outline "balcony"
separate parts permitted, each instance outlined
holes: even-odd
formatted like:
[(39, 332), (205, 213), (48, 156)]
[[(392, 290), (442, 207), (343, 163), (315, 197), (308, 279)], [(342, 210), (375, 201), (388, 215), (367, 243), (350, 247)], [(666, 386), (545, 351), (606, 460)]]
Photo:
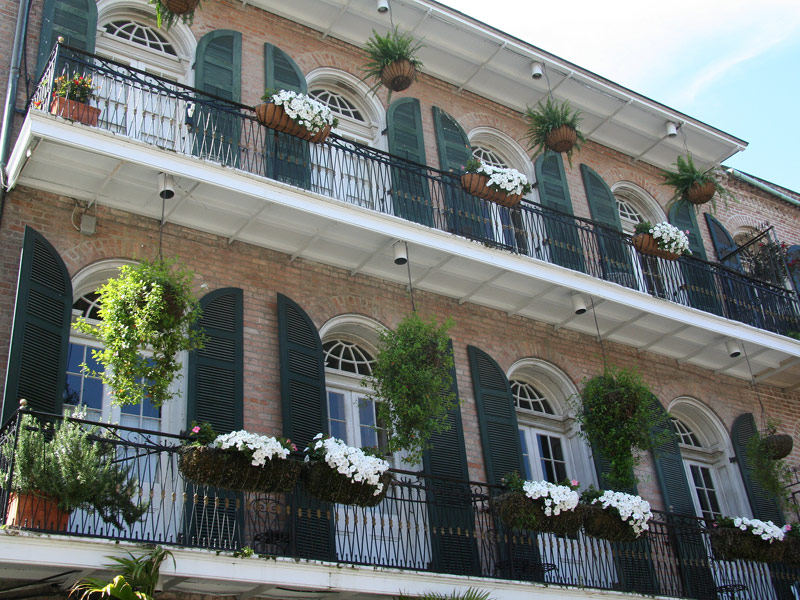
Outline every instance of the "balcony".
[[(111, 542), (159, 543), (178, 551), (217, 551), (196, 554), (189, 562), (228, 561), (232, 553), (248, 546), (258, 555), (274, 558), (269, 570), (259, 569), (259, 586), (290, 583), (295, 590), (314, 589), (314, 572), (348, 565), (376, 567), (387, 577), (409, 578), (409, 571), (417, 574), (428, 587), (451, 575), (467, 577), (470, 585), (498, 586), (507, 581), (618, 591), (681, 598), (716, 599), (726, 590), (739, 590), (735, 598), (756, 600), (791, 599), (795, 573), (783, 564), (717, 560), (713, 555), (704, 522), (694, 518), (658, 512), (648, 533), (633, 543), (608, 543), (580, 534), (570, 537), (507, 529), (497, 520), (493, 505), (498, 489), (484, 483), (437, 478), (414, 472), (398, 470), (385, 500), (374, 509), (323, 503), (304, 493), (299, 485), (295, 492), (267, 495), (229, 492), (188, 484), (177, 467), (181, 437), (102, 424), (93, 433), (99, 443), (113, 446), (119, 464), (129, 469), (129, 478), (136, 481), (139, 503), (150, 502), (145, 515), (131, 526), (111, 526), (90, 510), (74, 510), (65, 529), (55, 530), (54, 517), (46, 512), (23, 524), (17, 536), (4, 541), (5, 552), (0, 552), (0, 580), (14, 579), (29, 544), (39, 547), (41, 565), (49, 564), (48, 543), (59, 553), (61, 537), (41, 537), (42, 532), (72, 539), (89, 538)], [(173, 576), (170, 591), (219, 592), (219, 581), (206, 568)], [(59, 556), (59, 567), (37, 569), (37, 579), (75, 569), (97, 569), (99, 564), (81, 564), (81, 554)], [(225, 575), (226, 594), (246, 593), (249, 580), (234, 568)], [(23, 409), (0, 433), (0, 444), (14, 443)], [(15, 481), (10, 475), (0, 492), (4, 516)], [(44, 429), (61, 417), (31, 413)], [(0, 469), (7, 471), (17, 454), (10, 453), (0, 458)], [(113, 551), (113, 545), (94, 544), (101, 556)], [(356, 569), (352, 577), (371, 577)]]
[[(777, 335), (800, 330), (800, 304), (796, 293), (720, 265), (685, 256), (674, 262), (639, 255), (628, 236), (596, 223), (525, 202), (511, 210), (466, 194), (455, 176), (333, 135), (323, 144), (312, 144), (268, 130), (255, 120), (253, 109), (159, 78), (115, 62), (58, 45), (31, 101), (29, 114), (9, 164), (10, 181), (77, 198), (90, 208), (95, 202), (226, 237), (229, 244), (241, 241), (347, 269), (351, 275), (363, 274), (407, 284), (405, 269), (396, 269), (391, 260), (391, 244), (400, 239), (411, 247), (411, 282), (414, 287), (487, 306), (654, 352), (747, 380), (755, 376), (782, 388), (800, 384), (800, 351), (796, 342)], [(101, 87), (93, 104), (100, 110), (96, 126), (87, 126), (51, 116), (52, 82), (58, 74), (76, 71), (91, 76)], [(161, 169), (176, 174), (179, 195), (163, 207), (152, 182)], [(571, 292), (592, 294), (598, 320), (569, 311)], [(743, 360), (730, 360), (723, 346), (728, 337), (749, 342), (750, 369)]]

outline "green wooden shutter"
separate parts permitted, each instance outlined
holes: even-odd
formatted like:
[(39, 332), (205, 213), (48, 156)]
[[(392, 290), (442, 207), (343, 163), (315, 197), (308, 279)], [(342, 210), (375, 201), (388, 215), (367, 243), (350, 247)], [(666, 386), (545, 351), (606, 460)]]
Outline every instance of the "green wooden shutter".
[[(390, 154), (424, 165), (426, 160), (421, 113), (419, 100), (415, 98), (401, 98), (392, 103), (387, 111), (387, 121), (389, 148)], [(433, 214), (427, 170), (421, 167), (417, 168), (403, 163), (400, 167), (392, 169), (392, 198), (394, 215), (429, 226), (433, 226)]]
[(26, 226), (24, 234), (5, 387), (2, 420), (4, 424), (19, 406), (19, 399), (27, 399), (29, 409), (51, 413), (61, 413), (68, 353), (72, 297), (72, 285), (66, 266), (53, 246), (38, 231)]
[[(202, 91), (239, 104), (241, 98), (241, 69), (242, 36), (240, 32), (229, 30), (216, 30), (205, 34), (198, 44), (196, 52), (196, 67), (195, 87)], [(193, 154), (218, 162), (226, 166), (238, 167), (241, 126), (241, 116), (238, 108), (228, 103), (212, 100), (205, 97), (198, 97), (192, 119), (194, 127)]]
[[(621, 237), (615, 237), (612, 233), (597, 227), (597, 242), (604, 278), (636, 290), (638, 286), (633, 270), (629, 248), (623, 241)], [(581, 164), (580, 169), (588, 202), (593, 219), (614, 230), (621, 233), (622, 229), (617, 202), (611, 190), (602, 177), (587, 165)]]
[(664, 431), (668, 432), (668, 439), (652, 452), (660, 489), (667, 512), (667, 522), (671, 528), (671, 546), (677, 559), (685, 597), (694, 598), (714, 598), (716, 585), (708, 565), (708, 553), (704, 543), (700, 523), (694, 518), (695, 510), (693, 499), (693, 492), (688, 481), (674, 426), (663, 407), (656, 397), (652, 396), (652, 405), (665, 419), (662, 423), (654, 426), (652, 432), (654, 436), (661, 435)]
[(767, 492), (753, 476), (753, 468), (747, 454), (746, 448), (749, 441), (757, 432), (756, 424), (752, 413), (745, 413), (737, 417), (733, 424), (731, 431), (732, 440), (739, 468), (754, 518), (765, 521), (769, 520), (780, 526), (785, 524), (785, 520), (777, 499)]
[[(738, 245), (730, 234), (722, 224), (709, 213), (704, 213), (707, 226), (708, 227), (718, 260), (722, 264), (738, 271), (742, 271), (742, 266), (738, 254), (728, 257), (729, 254), (737, 249)], [(726, 256), (727, 258), (723, 261)]]
[[(311, 163), (309, 142), (290, 135), (265, 128), (265, 170), (267, 177), (306, 189), (311, 188)], [(281, 49), (269, 43), (264, 43), (265, 69), (265, 85), (267, 89), (285, 90), (303, 93), (307, 93), (306, 79), (297, 64)]]
[(37, 75), (41, 76), (51, 52), (59, 36), (63, 36), (67, 45), (94, 53), (97, 24), (97, 6), (94, 0), (45, 0), (43, 12), (37, 60)]
[[(434, 571), (457, 574), (473, 574), (480, 569), (475, 535), (475, 518), (469, 481), (469, 476), (460, 407), (458, 405), (447, 414), (449, 429), (435, 434), (431, 438), (432, 449), (426, 452), (423, 457), (424, 472), (435, 477), (442, 477), (447, 479), (426, 478), (427, 505), (431, 532), (431, 567)], [(458, 397), (455, 364), (451, 371), (453, 393)]]
[[(713, 274), (706, 265), (689, 259), (681, 259), (680, 265), (689, 299), (690, 305), (701, 310), (720, 315), (724, 313), (719, 291)], [(684, 231), (688, 231), (689, 245), (693, 256), (705, 261), (707, 258), (700, 231), (698, 226), (694, 209), (688, 204), (674, 204), (670, 210), (669, 219), (671, 224)]]
[(561, 155), (557, 153), (548, 152), (538, 158), (535, 164), (538, 191), (541, 205), (565, 213), (564, 215), (548, 214), (544, 216), (544, 223), (548, 238), (545, 242), (550, 251), (550, 259), (554, 263), (570, 269), (585, 272), (586, 270), (582, 245), (576, 221), (570, 217), (573, 213), (566, 176)]
[[(305, 449), (317, 433), (328, 433), (329, 429), (322, 345), (316, 328), (308, 315), (294, 302), (282, 294), (278, 294), (278, 322), (282, 409), (284, 435), (294, 441), (299, 449)], [(335, 547), (333, 535), (332, 506), (311, 497), (298, 485), (294, 494), (294, 504), (292, 508), (292, 554), (298, 557), (322, 560), (335, 560)]]
[[(488, 208), (485, 202), (469, 194), (462, 188), (458, 179), (447, 177), (443, 180), (444, 204), (449, 231), (477, 239), (485, 239), (491, 230)], [(433, 115), (437, 141), (440, 169), (460, 176), (464, 171), (464, 167), (472, 155), (468, 137), (456, 120), (438, 107), (433, 106)]]

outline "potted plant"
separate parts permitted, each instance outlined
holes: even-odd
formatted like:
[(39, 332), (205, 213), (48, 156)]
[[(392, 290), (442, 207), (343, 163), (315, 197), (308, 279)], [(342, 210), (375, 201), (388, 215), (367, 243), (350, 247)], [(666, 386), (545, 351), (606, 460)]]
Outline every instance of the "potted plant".
[(320, 499), (335, 503), (356, 505), (366, 507), (375, 506), (381, 502), (387, 493), (392, 477), (388, 471), (389, 463), (381, 457), (376, 449), (362, 449), (349, 446), (339, 439), (319, 433), (313, 439), (311, 445), (306, 451), (307, 468), (304, 475), (305, 485), (309, 493)]
[[(194, 327), (201, 314), (198, 302), (191, 288), (193, 275), (190, 271), (177, 267), (175, 260), (158, 259), (120, 267), (119, 276), (111, 279), (99, 289), (100, 300), (100, 322), (91, 322), (79, 317), (75, 324), (76, 328), (99, 339), (103, 344), (103, 350), (93, 350), (93, 357), (105, 367), (102, 372), (87, 371), (100, 378), (112, 389), (113, 402), (119, 405), (137, 404), (147, 397), (158, 408), (173, 395), (168, 388), (181, 369), (177, 353), (202, 347), (204, 335)], [(153, 352), (150, 356), (143, 356), (144, 349)]]
[(712, 201), (712, 212), (716, 210), (716, 203), (713, 196), (718, 195), (722, 198), (734, 197), (717, 181), (715, 168), (704, 170), (697, 168), (693, 161), (691, 154), (687, 154), (685, 158), (679, 155), (674, 165), (676, 167), (674, 171), (663, 171), (662, 175), (666, 185), (671, 186), (675, 191), (669, 203), (688, 203), (692, 205), (698, 205)]
[(121, 529), (124, 522), (131, 526), (148, 510), (149, 503), (137, 504), (134, 499), (139, 495), (138, 481), (129, 475), (132, 467), (119, 460), (115, 445), (98, 433), (98, 428), (66, 417), (53, 425), (43, 423), (30, 414), (22, 414), (16, 444), (11, 436), (0, 448), (5, 464), (10, 464), (13, 458), (13, 471), (0, 472), (4, 485), (9, 484), (10, 495), (7, 524), (58, 531), (66, 530), (70, 513), (75, 509), (94, 510), (107, 523)]
[(494, 505), (502, 522), (512, 528), (554, 533), (561, 536), (568, 535), (575, 535), (581, 527), (582, 517), (578, 509), (579, 495), (576, 490), (578, 485), (577, 481), (567, 482), (567, 485), (558, 485), (545, 481), (525, 481), (517, 473), (513, 472), (505, 476), (503, 481), (509, 490), (494, 498)]
[(769, 420), (764, 430), (755, 432), (748, 442), (745, 449), (752, 476), (762, 487), (765, 491), (777, 498), (783, 505), (787, 503), (788, 486), (792, 484), (794, 480), (791, 468), (779, 455), (787, 456), (791, 451), (793, 443), (790, 435), (787, 440), (778, 434), (779, 423)]
[(208, 422), (201, 425), (194, 423), (190, 434), (194, 437), (191, 443), (180, 448), (179, 468), (185, 479), (195, 484), (238, 491), (267, 493), (286, 492), (293, 488), (301, 470), (303, 463), (290, 457), (290, 453), (297, 450), (296, 446), (288, 439), (257, 435), (243, 430), (217, 436)]
[(372, 79), (376, 82), (372, 88), (373, 92), (381, 83), (392, 92), (399, 92), (408, 88), (417, 79), (417, 71), (424, 65), (415, 55), (423, 46), (422, 42), (415, 40), (411, 34), (401, 33), (396, 27), (383, 36), (373, 30), (372, 35), (365, 44), (364, 48), (369, 60), (361, 67), (365, 74), (364, 79)]
[(583, 515), (583, 525), (585, 533), (589, 536), (614, 542), (632, 542), (649, 529), (649, 521), (653, 516), (648, 502), (644, 500), (639, 496), (615, 491), (602, 491), (591, 487), (581, 495), (581, 503)]
[(160, 29), (163, 25), (167, 30), (179, 19), (185, 24), (189, 25), (193, 24), (194, 12), (200, 4), (200, 0), (149, 0), (149, 4), (155, 5), (157, 20), (157, 25)]
[(109, 581), (96, 578), (85, 578), (74, 585), (70, 591), (70, 595), (81, 593), (80, 600), (94, 600), (99, 593), (101, 597), (107, 596), (121, 600), (152, 600), (154, 596), (158, 582), (161, 563), (168, 557), (173, 558), (173, 566), (176, 562), (171, 552), (160, 546), (156, 546), (148, 553), (137, 557), (128, 552), (129, 558), (119, 557), (109, 557), (118, 564), (105, 566), (122, 572)]
[(63, 75), (55, 79), (53, 85), (53, 97), (50, 107), (50, 112), (55, 115), (74, 120), (90, 126), (96, 126), (102, 109), (90, 106), (90, 102), (95, 96), (95, 91), (100, 88), (93, 85), (92, 77), (83, 75), (75, 71), (72, 76)]
[(793, 567), (800, 567), (800, 523), (786, 524), (783, 529), (784, 533), (784, 540), (786, 546), (783, 559), (786, 564)]
[(656, 256), (668, 260), (676, 260), (681, 254), (691, 254), (688, 237), (688, 231), (684, 232), (667, 222), (662, 222), (653, 226), (648, 220), (635, 225), (635, 234), (632, 239), (633, 244), (641, 254)]
[(456, 397), (452, 390), (453, 359), (448, 330), (453, 325), (449, 319), (439, 326), (434, 318), (426, 322), (414, 311), (400, 322), (395, 330), (385, 329), (379, 333), (379, 349), (370, 375), (361, 381), (363, 386), (372, 388), (379, 420), (386, 426), (389, 452), (407, 451), (406, 462), (417, 465), (422, 459), (423, 452), (430, 447), (430, 438), (432, 434), (446, 430), (449, 426), (447, 419), (448, 411), (456, 407)]
[(549, 150), (561, 153), (565, 151), (571, 166), (572, 151), (580, 149), (580, 145), (586, 141), (578, 127), (582, 119), (580, 111), (572, 109), (568, 101), (557, 102), (549, 95), (545, 102), (539, 101), (535, 107), (527, 107), (525, 118), (528, 126), (527, 135), (530, 149), (535, 152), (534, 157)]
[(490, 165), (472, 157), (464, 168), (465, 172), (461, 177), (462, 187), (470, 194), (502, 205), (511, 208), (519, 203), (523, 195), (530, 193), (532, 187), (525, 175), (512, 168), (503, 168)]
[(315, 143), (322, 143), (328, 136), (332, 128), (338, 126), (338, 120), (328, 107), (307, 95), (292, 91), (283, 90), (277, 91), (267, 89), (262, 97), (263, 103), (254, 108), (258, 122), (268, 127), (300, 138)]
[(734, 560), (739, 559), (763, 562), (776, 562), (782, 559), (785, 550), (784, 537), (784, 530), (770, 521), (763, 522), (757, 519), (723, 517), (714, 521), (708, 531), (714, 556), (721, 560)]
[(660, 424), (666, 426), (667, 414), (655, 405), (657, 401), (639, 373), (634, 369), (619, 369), (606, 365), (602, 374), (585, 381), (579, 402), (575, 403), (576, 417), (581, 426), (581, 434), (594, 444), (605, 459), (610, 462), (610, 470), (605, 475), (611, 486), (625, 488), (632, 486), (637, 482), (632, 470), (639, 461), (641, 452), (653, 449), (660, 445), (670, 434), (667, 428), (655, 436), (651, 429)]

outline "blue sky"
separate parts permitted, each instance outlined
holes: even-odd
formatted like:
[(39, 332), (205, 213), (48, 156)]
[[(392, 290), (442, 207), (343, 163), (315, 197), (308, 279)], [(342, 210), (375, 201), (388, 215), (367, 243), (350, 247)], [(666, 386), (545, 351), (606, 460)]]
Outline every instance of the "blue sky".
[(652, 3), (639, 0), (575, 1), (569, 3), (516, 0), (443, 0), (452, 7), (655, 100), (749, 142), (748, 148), (724, 163), (730, 166), (800, 193), (800, 0), (674, 0), (668, 3)]

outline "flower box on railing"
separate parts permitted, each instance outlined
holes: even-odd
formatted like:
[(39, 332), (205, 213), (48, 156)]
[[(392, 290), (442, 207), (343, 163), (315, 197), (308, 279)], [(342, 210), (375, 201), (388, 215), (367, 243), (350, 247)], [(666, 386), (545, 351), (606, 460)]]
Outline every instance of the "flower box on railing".
[(55, 97), (52, 101), (50, 107), (51, 114), (73, 120), (89, 126), (97, 126), (101, 109), (93, 106), (63, 97)]

